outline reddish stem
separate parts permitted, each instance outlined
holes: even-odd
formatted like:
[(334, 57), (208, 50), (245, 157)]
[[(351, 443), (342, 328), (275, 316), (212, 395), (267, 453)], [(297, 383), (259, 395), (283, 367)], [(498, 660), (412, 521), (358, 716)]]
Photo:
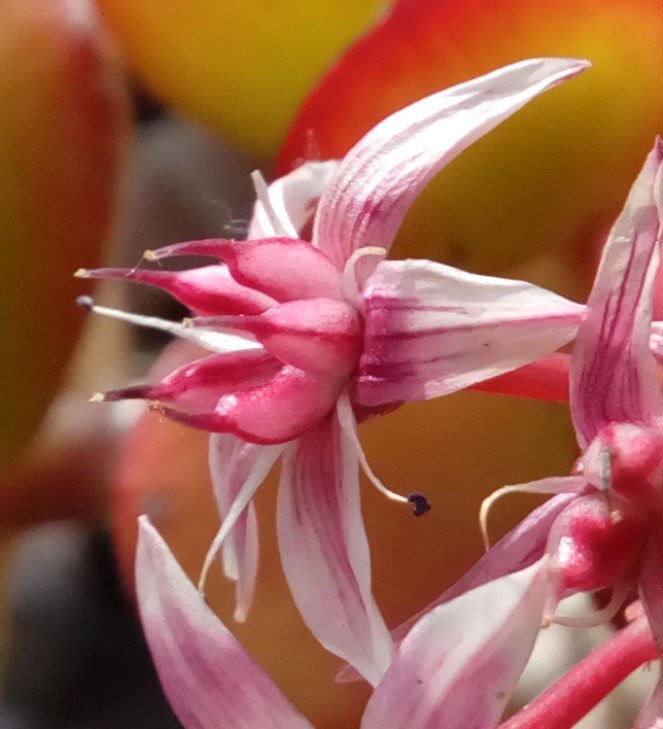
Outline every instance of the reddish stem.
[(570, 354), (556, 353), (542, 358), (532, 363), (485, 381), (473, 385), (470, 389), (499, 394), (505, 394), (557, 402), (569, 402), (569, 376)]
[(508, 720), (500, 725), (499, 729), (570, 729), (603, 698), (633, 671), (643, 664), (658, 657), (647, 620), (643, 617), (621, 630), (593, 651), (565, 674), (552, 686)]

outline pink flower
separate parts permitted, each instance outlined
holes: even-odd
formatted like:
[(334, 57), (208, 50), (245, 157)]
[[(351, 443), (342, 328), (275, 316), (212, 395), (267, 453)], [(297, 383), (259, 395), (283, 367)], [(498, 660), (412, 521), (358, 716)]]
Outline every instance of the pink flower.
[[(571, 410), (581, 454), (570, 476), (503, 488), (483, 503), (482, 522), (495, 498), (513, 491), (557, 494), (493, 547), (467, 575), (435, 601), (436, 606), (489, 580), (525, 568), (547, 553), (550, 563), (544, 619), (577, 626), (598, 624), (610, 618), (622, 604), (630, 587), (637, 585), (659, 651), (663, 646), (663, 450), (663, 399), (657, 375), (657, 365), (650, 348), (653, 288), (659, 267), (663, 214), (663, 142), (657, 140), (607, 241), (587, 307), (587, 313), (578, 331), (571, 360)], [(614, 597), (606, 608), (579, 620), (554, 615), (560, 599), (580, 591), (594, 591), (612, 587)], [(663, 716), (663, 687), (656, 692), (646, 713)], [(397, 639), (404, 634), (415, 618), (394, 632)]]
[[(416, 514), (429, 508), (422, 495), (399, 496), (388, 491), (370, 472), (357, 438), (356, 419), (391, 409), (402, 402), (436, 397), (515, 368), (557, 349), (574, 337), (585, 308), (530, 284), (473, 275), (428, 260), (383, 261), (410, 205), (431, 177), (465, 148), (540, 93), (587, 68), (586, 62), (563, 59), (538, 59), (518, 63), (424, 99), (387, 118), (360, 140), (342, 161), (306, 165), (267, 188), (257, 176), (258, 203), (247, 241), (209, 240), (180, 243), (149, 253), (156, 260), (189, 253), (208, 256), (224, 262), (184, 272), (105, 269), (79, 272), (84, 277), (118, 277), (160, 286), (193, 310), (195, 318), (180, 324), (93, 307), (96, 311), (165, 330), (196, 343), (214, 353), (175, 370), (158, 384), (126, 388), (105, 394), (105, 399), (144, 398), (169, 417), (212, 432), (210, 447), (211, 470), (223, 522), (203, 568), (200, 586), (216, 553), (222, 547), (226, 574), (237, 581), (237, 619), (243, 619), (250, 604), (256, 576), (258, 545), (251, 497), (277, 459), (284, 456), (278, 502), (278, 535), (284, 571), (303, 619), (326, 648), (352, 663), (363, 676), (376, 685), (389, 663), (394, 646), (372, 596), (369, 552), (360, 511), (358, 480), (359, 463), (381, 490), (395, 500), (414, 502)], [(313, 214), (311, 243), (298, 237)]]
[[(544, 601), (547, 565), (545, 559), (526, 569), (478, 588), (438, 608), (419, 620), (402, 642), (368, 702), (360, 729), (453, 729), (490, 728), (496, 726), (533, 646)], [(143, 628), (164, 690), (184, 729), (311, 729), (311, 724), (293, 707), (204, 602), (146, 516), (141, 518), (136, 568), (137, 592)]]

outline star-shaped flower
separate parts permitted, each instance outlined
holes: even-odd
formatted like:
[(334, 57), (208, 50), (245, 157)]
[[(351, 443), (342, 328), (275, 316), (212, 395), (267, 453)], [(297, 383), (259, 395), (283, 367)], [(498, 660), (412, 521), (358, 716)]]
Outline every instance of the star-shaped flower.
[[(103, 399), (144, 398), (169, 417), (211, 432), (210, 457), (212, 475), (223, 522), (206, 560), (200, 586), (218, 549), (223, 548), (225, 572), (237, 581), (237, 618), (244, 618), (252, 597), (257, 565), (257, 531), (250, 499), (276, 460), (283, 455), (277, 522), (282, 563), (291, 591), (306, 623), (326, 648), (349, 661), (373, 684), (379, 681), (391, 659), (393, 644), (372, 596), (369, 551), (360, 511), (358, 479), (359, 464), (381, 491), (405, 503), (409, 499), (389, 492), (370, 471), (357, 438), (356, 421), (407, 401), (434, 398), (515, 368), (557, 349), (574, 337), (585, 308), (530, 284), (469, 274), (435, 262), (420, 260), (392, 261), (383, 260), (410, 205), (431, 177), (474, 141), (540, 93), (586, 69), (587, 62), (564, 59), (536, 59), (518, 63), (421, 100), (384, 120), (355, 145), (342, 161), (306, 165), (267, 188), (257, 176), (258, 203), (247, 241), (207, 240), (174, 244), (148, 254), (152, 260), (193, 253), (224, 262), (181, 272), (106, 269), (79, 272), (82, 277), (118, 277), (159, 286), (176, 296), (196, 314), (183, 324), (92, 308), (139, 324), (155, 326), (200, 345), (213, 353), (175, 370), (158, 383), (108, 392)], [(416, 514), (429, 507), (422, 495), (411, 494)], [(299, 238), (312, 217), (311, 243)]]

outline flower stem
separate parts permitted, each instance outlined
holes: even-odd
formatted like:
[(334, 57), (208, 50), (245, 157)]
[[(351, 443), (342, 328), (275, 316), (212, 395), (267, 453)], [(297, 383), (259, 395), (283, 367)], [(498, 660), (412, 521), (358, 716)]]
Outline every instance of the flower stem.
[(642, 617), (620, 631), (594, 650), (565, 674), (553, 685), (509, 719), (500, 725), (499, 729), (570, 729), (616, 686), (634, 670), (643, 664), (657, 657), (657, 653), (646, 618)]

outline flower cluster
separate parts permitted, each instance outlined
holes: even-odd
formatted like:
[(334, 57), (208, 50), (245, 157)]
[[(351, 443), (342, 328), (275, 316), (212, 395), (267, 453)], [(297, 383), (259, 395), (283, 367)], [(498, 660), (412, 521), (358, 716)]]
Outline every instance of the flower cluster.
[[(209, 550), (196, 591), (146, 516), (141, 519), (137, 566), (137, 590), (145, 632), (168, 699), (186, 728), (310, 727), (204, 603), (206, 573), (221, 550), (226, 575), (236, 581), (236, 618), (243, 620), (251, 606), (257, 568), (257, 527), (251, 497), (277, 460), (282, 460), (276, 524), (283, 569), (299, 612), (317, 639), (375, 687), (361, 728), (444, 729), (496, 726), (531, 651), (541, 622), (555, 620), (558, 601), (575, 592), (613, 588), (611, 605), (584, 622), (605, 620), (637, 585), (656, 643), (663, 646), (663, 582), (658, 578), (663, 549), (663, 400), (656, 371), (657, 331), (650, 316), (663, 214), (663, 147), (656, 143), (611, 233), (587, 305), (578, 304), (528, 283), (475, 275), (427, 260), (390, 261), (386, 257), (406, 212), (425, 184), (463, 149), (541, 93), (584, 70), (588, 63), (566, 59), (536, 59), (512, 65), (426, 98), (390, 116), (368, 133), (340, 162), (310, 163), (268, 186), (256, 175), (257, 202), (246, 242), (215, 239), (174, 244), (145, 254), (151, 260), (194, 254), (212, 259), (209, 265), (185, 271), (104, 269), (78, 271), (84, 278), (120, 278), (156, 286), (170, 292), (193, 312), (191, 319), (175, 323), (84, 304), (97, 312), (162, 329), (201, 347), (201, 357), (176, 369), (157, 383), (107, 392), (100, 399), (142, 398), (168, 417), (210, 432), (210, 467), (222, 524)], [(390, 634), (372, 594), (369, 550), (359, 506), (359, 468), (389, 499), (412, 504), (418, 516), (430, 507), (422, 493), (394, 494), (371, 472), (358, 440), (357, 423), (410, 401), (434, 398), (514, 370), (574, 341), (570, 370), (570, 404), (581, 453), (570, 477), (552, 478), (495, 492), (522, 490), (556, 494), (488, 552), (469, 573), (418, 616)], [(657, 692), (638, 727), (645, 729), (663, 712), (663, 688)]]

